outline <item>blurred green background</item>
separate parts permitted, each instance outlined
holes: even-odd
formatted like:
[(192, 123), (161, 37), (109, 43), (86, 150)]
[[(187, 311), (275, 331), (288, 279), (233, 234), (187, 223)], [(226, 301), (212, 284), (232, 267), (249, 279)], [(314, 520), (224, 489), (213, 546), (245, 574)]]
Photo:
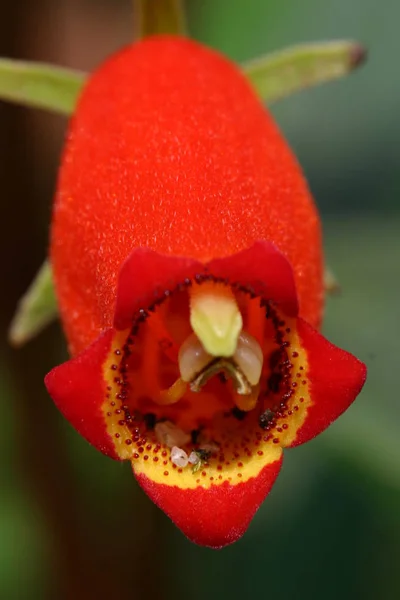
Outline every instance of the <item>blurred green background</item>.
[[(6, 345), (6, 330), (16, 304), (45, 256), (51, 200), (65, 124), (63, 118), (0, 103), (0, 182), (2, 193), (2, 275), (0, 357), (0, 600), (135, 598), (190, 600), (250, 597), (317, 600), (400, 599), (399, 561), (400, 557), (400, 409), (397, 379), (400, 327), (400, 198), (399, 132), (400, 79), (398, 70), (400, 2), (389, 0), (187, 0), (191, 34), (239, 61), (295, 43), (336, 38), (354, 38), (368, 45), (370, 55), (366, 66), (349, 78), (297, 95), (276, 105), (272, 110), (300, 159), (324, 218), (326, 258), (342, 285), (342, 294), (327, 301), (324, 331), (333, 342), (354, 353), (369, 365), (369, 377), (364, 391), (350, 410), (323, 435), (302, 448), (287, 452), (282, 474), (243, 539), (220, 552), (194, 547), (138, 489), (127, 466), (114, 463), (88, 446), (62, 419), (43, 390), (43, 375), (66, 356), (58, 324), (18, 352)], [(88, 70), (132, 37), (133, 19), (129, 0), (24, 0), (2, 4), (0, 55), (48, 61)]]

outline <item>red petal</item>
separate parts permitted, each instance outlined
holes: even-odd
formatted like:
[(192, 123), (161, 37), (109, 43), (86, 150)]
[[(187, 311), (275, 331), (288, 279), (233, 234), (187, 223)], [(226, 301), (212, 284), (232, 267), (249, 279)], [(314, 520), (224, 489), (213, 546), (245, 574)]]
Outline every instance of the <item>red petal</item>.
[(119, 330), (131, 327), (133, 315), (140, 309), (146, 309), (158, 299), (162, 298), (165, 291), (172, 291), (176, 286), (187, 278), (192, 278), (197, 272), (204, 272), (204, 266), (199, 262), (190, 258), (164, 255), (146, 248), (138, 248), (132, 252), (123, 264), (120, 273), (118, 285), (114, 325)]
[[(53, 369), (45, 378), (45, 384), (50, 395), (58, 408), (69, 422), (73, 425), (80, 434), (99, 450), (108, 456), (115, 459), (128, 458), (124, 454), (124, 431), (118, 432), (118, 441), (114, 442), (108, 429), (105, 413), (105, 408), (107, 400), (107, 385), (112, 383), (107, 380), (107, 374), (106, 370), (108, 363), (112, 359), (113, 343), (116, 337), (114, 329), (108, 329), (92, 344), (78, 356)], [(125, 454), (131, 454), (127, 447)]]
[(288, 446), (296, 446), (310, 440), (323, 431), (347, 409), (361, 391), (366, 379), (367, 370), (365, 365), (351, 354), (333, 345), (300, 317), (297, 321), (297, 331), (301, 347), (305, 350), (307, 357), (307, 379), (309, 383), (309, 402), (305, 402), (307, 406), (304, 420)]
[(210, 272), (216, 277), (228, 278), (231, 283), (237, 283), (253, 289), (255, 294), (265, 299), (275, 301), (288, 316), (295, 316), (298, 312), (298, 302), (292, 268), (285, 256), (272, 243), (265, 241), (257, 241), (251, 247), (233, 255), (224, 258), (212, 260), (207, 266)]
[(256, 477), (252, 477), (246, 481), (237, 483), (227, 483), (210, 485), (206, 483), (190, 489), (156, 482), (143, 473), (134, 473), (140, 485), (157, 506), (161, 508), (192, 542), (217, 549), (232, 543), (239, 539), (246, 531), (252, 518), (271, 489), (281, 468), (283, 455), (280, 450), (276, 455), (276, 460), (263, 467)]

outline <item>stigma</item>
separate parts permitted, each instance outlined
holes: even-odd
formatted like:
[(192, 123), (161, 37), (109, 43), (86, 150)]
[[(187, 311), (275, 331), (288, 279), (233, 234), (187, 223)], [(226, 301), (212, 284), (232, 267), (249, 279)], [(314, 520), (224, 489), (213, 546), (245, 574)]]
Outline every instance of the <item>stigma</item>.
[(234, 295), (230, 287), (220, 283), (208, 282), (201, 285), (193, 285), (190, 291), (190, 323), (193, 330), (206, 352), (210, 355), (216, 357), (231, 357), (235, 352), (239, 336), (243, 326), (243, 319)]

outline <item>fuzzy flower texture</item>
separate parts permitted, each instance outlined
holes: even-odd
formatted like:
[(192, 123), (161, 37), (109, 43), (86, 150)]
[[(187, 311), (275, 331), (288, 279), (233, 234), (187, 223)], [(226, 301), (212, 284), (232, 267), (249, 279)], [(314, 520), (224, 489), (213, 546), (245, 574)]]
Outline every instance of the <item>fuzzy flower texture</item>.
[(365, 382), (366, 367), (352, 355), (332, 345), (318, 332), (323, 306), (322, 258), (320, 220), (300, 167), (279, 130), (237, 67), (218, 53), (195, 42), (176, 37), (154, 37), (129, 46), (107, 60), (88, 80), (71, 122), (60, 171), (52, 223), (51, 260), (60, 311), (72, 358), (46, 375), (46, 386), (56, 405), (81, 435), (110, 458), (130, 461), (138, 484), (193, 542), (216, 548), (232, 543), (242, 535), (276, 479), (282, 464), (283, 449), (304, 443), (326, 429), (354, 400)]

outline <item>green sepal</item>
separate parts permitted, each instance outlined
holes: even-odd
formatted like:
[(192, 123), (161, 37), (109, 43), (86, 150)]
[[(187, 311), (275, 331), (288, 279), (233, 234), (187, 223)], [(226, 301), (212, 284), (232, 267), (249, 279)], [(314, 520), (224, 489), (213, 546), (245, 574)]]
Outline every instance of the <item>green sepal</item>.
[(366, 55), (366, 49), (357, 42), (349, 41), (331, 41), (327, 42), (315, 43), (294, 46), (265, 56), (246, 63), (242, 67), (245, 74), (263, 101), (270, 104), (307, 88), (347, 75), (364, 62)]
[[(269, 104), (304, 89), (348, 74), (365, 60), (366, 50), (356, 42), (337, 41), (314, 44), (300, 45), (259, 58), (243, 65), (243, 70), (262, 99)], [(28, 106), (46, 109), (68, 115), (72, 113), (78, 96), (87, 76), (81, 72), (45, 64), (5, 59), (0, 59), (0, 99), (6, 100)], [(177, 9), (174, 22), (169, 25), (161, 19), (160, 24), (151, 21), (149, 14), (141, 29), (141, 34), (156, 32), (157, 27), (184, 30), (183, 18)], [(180, 2), (171, 0), (179, 8)], [(143, 6), (149, 5), (145, 1)]]
[(67, 115), (71, 114), (75, 106), (77, 99), (86, 77), (84, 73), (47, 64), (7, 59), (0, 59), (0, 99), (9, 101), (26, 106), (40, 108)]
[(36, 335), (57, 317), (58, 311), (52, 278), (51, 267), (47, 260), (43, 264), (29, 288), (18, 304), (17, 309), (11, 324), (9, 331), (9, 340), (12, 345), (16, 346), (20, 346), (24, 344)]

